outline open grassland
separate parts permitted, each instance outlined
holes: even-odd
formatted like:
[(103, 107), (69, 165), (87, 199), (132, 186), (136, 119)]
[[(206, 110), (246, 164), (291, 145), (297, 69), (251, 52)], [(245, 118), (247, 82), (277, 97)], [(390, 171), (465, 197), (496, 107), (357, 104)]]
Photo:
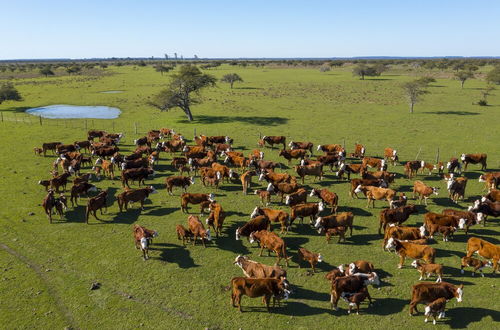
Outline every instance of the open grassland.
[[(0, 323), (6, 328), (136, 328), (265, 328), (398, 327), (419, 328), (424, 325), (422, 316), (410, 317), (407, 312), (411, 285), (417, 282), (418, 274), (407, 262), (403, 269), (397, 269), (398, 256), (381, 250), (381, 238), (377, 233), (379, 211), (387, 204), (376, 201), (376, 209), (366, 209), (366, 199), (352, 200), (348, 194), (348, 184), (329, 171), (322, 182), (305, 181), (308, 187), (327, 187), (340, 196), (340, 210), (355, 212), (355, 233), (345, 244), (329, 243), (307, 224), (296, 225), (285, 239), (293, 259), (287, 272), (295, 291), (284, 306), (268, 314), (259, 299), (243, 298), (243, 314), (230, 307), (230, 293), (223, 290), (233, 276), (242, 276), (241, 270), (231, 263), (238, 254), (249, 255), (252, 259), (269, 264), (275, 263), (275, 257), (258, 257), (258, 249), (245, 240), (235, 241), (234, 230), (248, 220), (250, 212), (258, 203), (257, 195), (242, 195), (239, 184), (223, 184), (215, 196), (227, 213), (223, 235), (205, 249), (200, 245), (184, 248), (175, 235), (175, 224), (186, 224), (186, 215), (180, 212), (180, 191), (169, 197), (163, 186), (164, 179), (172, 173), (169, 156), (162, 154), (157, 176), (149, 181), (161, 192), (151, 196), (142, 213), (135, 207), (125, 213), (119, 213), (115, 198), (102, 223), (92, 219), (90, 225), (84, 224), (84, 197), (77, 208), (69, 208), (65, 220), (49, 225), (40, 205), (45, 193), (37, 180), (49, 178), (50, 165), (54, 157), (36, 157), (31, 148), (50, 141), (72, 142), (86, 138), (86, 127), (126, 133), (120, 148), (125, 154), (134, 149), (133, 139), (142, 136), (150, 129), (172, 127), (192, 140), (193, 133), (209, 135), (227, 134), (234, 138), (236, 148), (246, 153), (255, 147), (259, 135), (286, 135), (288, 140), (311, 141), (316, 144), (344, 143), (350, 153), (355, 142), (364, 143), (369, 156), (381, 156), (385, 147), (397, 148), (401, 161), (420, 159), (434, 163), (438, 147), (443, 161), (463, 153), (487, 153), (489, 170), (500, 169), (499, 140), (500, 94), (490, 96), (488, 107), (474, 106), (486, 82), (478, 80), (467, 81), (463, 90), (456, 80), (439, 79), (428, 88), (429, 92), (411, 115), (398, 85), (415, 77), (389, 72), (376, 79), (357, 80), (346, 68), (323, 73), (304, 68), (239, 68), (224, 66), (210, 71), (219, 78), (226, 73), (237, 72), (245, 81), (231, 90), (226, 83), (203, 92), (204, 104), (193, 107), (194, 121), (190, 124), (179, 110), (161, 114), (146, 105), (147, 99), (165, 85), (168, 75), (162, 76), (151, 68), (112, 67), (110, 75), (21, 79), (14, 82), (26, 101), (0, 104), (5, 116), (0, 129), (0, 197), (4, 205), (0, 210)], [(465, 255), (466, 236), (460, 230), (451, 241), (432, 244), (438, 251), (437, 262), (445, 264), (445, 281), (465, 285), (464, 302), (449, 301), (445, 324), (452, 328), (497, 329), (500, 316), (498, 278), (488, 272), (485, 278), (459, 274), (460, 258)], [(384, 283), (380, 290), (369, 288), (376, 303), (367, 309), (364, 303), (361, 316), (346, 314), (347, 303), (339, 302), (340, 312), (331, 311), (329, 301), (329, 284), (323, 277), (330, 267), (360, 259), (370, 260), (374, 263)], [(120, 108), (124, 112), (117, 120), (44, 120), (41, 127), (37, 119), (22, 113), (27, 108), (51, 104), (106, 105)], [(433, 196), (428, 207), (419, 206), (419, 214), (410, 216), (407, 225), (419, 225), (426, 210), (438, 212), (449, 207), (464, 209), (483, 193), (478, 166), (472, 165), (467, 172), (466, 201), (455, 205), (447, 198), (446, 185), (436, 174), (429, 176), (419, 175), (418, 179), (441, 188), (440, 196)], [(131, 229), (134, 222), (160, 232), (150, 253), (151, 259), (144, 262), (133, 245)], [(325, 260), (317, 274), (309, 276), (305, 269), (298, 269), (295, 256), (298, 246), (322, 253)], [(472, 226), (471, 234), (499, 244), (499, 222), (493, 219), (486, 227)], [(411, 196), (413, 181), (402, 177), (403, 166), (389, 167), (389, 171), (399, 173), (394, 188)], [(122, 191), (119, 179), (93, 182), (113, 195)], [(265, 159), (278, 160), (278, 150), (265, 149)], [(199, 179), (189, 192), (215, 192), (200, 185)], [(102, 283), (100, 290), (89, 291), (91, 282)], [(274, 197), (272, 207), (286, 209)], [(119, 94), (101, 94), (107, 90), (124, 90)], [(253, 189), (265, 186), (254, 179)]]

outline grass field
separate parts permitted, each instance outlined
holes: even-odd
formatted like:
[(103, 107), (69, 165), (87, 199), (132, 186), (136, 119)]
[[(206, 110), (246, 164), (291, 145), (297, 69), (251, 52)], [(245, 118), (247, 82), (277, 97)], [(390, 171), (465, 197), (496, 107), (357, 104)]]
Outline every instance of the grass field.
[[(6, 119), (0, 123), (0, 176), (2, 180), (0, 195), (3, 205), (0, 211), (0, 323), (2, 328), (125, 328), (180, 328), (201, 329), (321, 328), (342, 327), (353, 328), (424, 327), (423, 315), (411, 317), (407, 313), (411, 286), (417, 282), (418, 274), (407, 262), (403, 269), (397, 269), (398, 256), (381, 250), (381, 238), (377, 234), (379, 211), (387, 204), (377, 201), (375, 209), (366, 209), (366, 199), (352, 200), (348, 194), (348, 183), (339, 180), (330, 171), (322, 182), (305, 181), (308, 187), (327, 187), (339, 195), (340, 211), (352, 210), (355, 214), (355, 231), (345, 244), (329, 243), (308, 225), (296, 225), (285, 239), (290, 255), (294, 256), (287, 273), (295, 291), (284, 306), (267, 313), (260, 299), (243, 298), (243, 314), (230, 306), (230, 293), (223, 290), (233, 276), (242, 276), (241, 270), (232, 264), (239, 253), (268, 264), (274, 263), (275, 257), (258, 257), (258, 249), (245, 240), (235, 241), (234, 230), (249, 219), (250, 212), (259, 202), (256, 195), (242, 195), (240, 184), (224, 184), (215, 196), (228, 214), (224, 228), (224, 235), (205, 249), (201, 245), (184, 247), (175, 237), (175, 224), (186, 223), (186, 215), (180, 212), (180, 191), (169, 197), (163, 186), (164, 178), (171, 175), (170, 158), (163, 153), (155, 180), (147, 180), (161, 192), (152, 196), (142, 213), (135, 207), (126, 213), (119, 213), (115, 199), (101, 223), (92, 218), (90, 226), (84, 223), (84, 197), (76, 208), (69, 208), (65, 220), (50, 225), (40, 205), (45, 193), (38, 180), (47, 179), (53, 157), (38, 157), (33, 154), (33, 147), (55, 140), (71, 143), (86, 138), (86, 127), (126, 133), (121, 148), (125, 154), (134, 149), (133, 139), (142, 136), (150, 129), (172, 127), (192, 140), (193, 133), (211, 135), (227, 134), (234, 138), (236, 148), (246, 153), (255, 147), (259, 135), (286, 135), (287, 139), (311, 141), (315, 144), (345, 143), (349, 153), (356, 142), (364, 143), (369, 156), (381, 156), (385, 147), (397, 148), (401, 161), (420, 159), (435, 163), (437, 148), (443, 161), (463, 153), (487, 152), (489, 171), (500, 169), (499, 136), (500, 94), (490, 96), (488, 108), (471, 105), (480, 98), (479, 89), (485, 86), (484, 80), (469, 80), (461, 90), (459, 81), (440, 78), (428, 88), (429, 92), (411, 115), (398, 85), (414, 76), (393, 71), (374, 79), (358, 80), (345, 68), (324, 73), (308, 68), (239, 68), (224, 66), (209, 72), (220, 78), (225, 73), (237, 72), (245, 81), (232, 90), (224, 83), (203, 93), (204, 103), (193, 108), (194, 122), (188, 123), (180, 110), (161, 113), (147, 106), (147, 99), (165, 85), (168, 75), (162, 76), (151, 68), (111, 67), (111, 75), (21, 79), (14, 81), (25, 101), (0, 105)], [(500, 321), (498, 280), (488, 268), (485, 278), (459, 274), (460, 258), (465, 255), (466, 236), (460, 230), (452, 241), (432, 244), (438, 251), (437, 262), (445, 264), (445, 281), (465, 285), (464, 302), (449, 301), (445, 323), (446, 327), (495, 329)], [(360, 316), (346, 314), (347, 303), (340, 301), (338, 313), (329, 308), (329, 283), (323, 278), (331, 266), (366, 258), (374, 263), (384, 283), (380, 290), (369, 288), (375, 304), (368, 308), (364, 305)], [(119, 107), (123, 112), (118, 120), (44, 120), (41, 127), (37, 119), (22, 113), (26, 108), (52, 104), (105, 105)], [(439, 195), (432, 198), (427, 208), (419, 206), (419, 214), (411, 216), (407, 223), (412, 226), (421, 223), (425, 210), (438, 212), (447, 207), (465, 208), (483, 193), (483, 184), (478, 182), (479, 166), (472, 165), (465, 174), (469, 179), (465, 201), (454, 206), (447, 197), (446, 184), (436, 175), (417, 178), (442, 189)], [(160, 232), (145, 263), (133, 244), (131, 229), (134, 222)], [(295, 257), (298, 246), (323, 253), (325, 261), (316, 275), (308, 276), (306, 270), (298, 268)], [(472, 226), (471, 234), (499, 244), (499, 220), (492, 220), (486, 227)], [(94, 183), (114, 195), (121, 191), (120, 181), (106, 179)], [(399, 175), (393, 189), (410, 194), (413, 183)], [(265, 159), (278, 160), (278, 150), (265, 149)], [(214, 192), (198, 183), (189, 192)], [(100, 290), (89, 291), (92, 282), (102, 283)], [(389, 171), (402, 174), (403, 166), (389, 167)], [(101, 94), (107, 90), (124, 90), (119, 94)], [(254, 178), (254, 188), (265, 186)], [(273, 207), (286, 209), (274, 199)]]

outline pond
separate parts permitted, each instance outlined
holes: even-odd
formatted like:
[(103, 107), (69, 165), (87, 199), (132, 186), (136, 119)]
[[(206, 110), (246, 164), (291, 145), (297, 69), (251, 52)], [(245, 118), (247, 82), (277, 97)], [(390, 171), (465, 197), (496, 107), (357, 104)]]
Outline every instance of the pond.
[(121, 112), (118, 108), (103, 106), (87, 106), (65, 105), (51, 105), (49, 106), (39, 107), (26, 110), (26, 113), (37, 116), (50, 119), (92, 118), (93, 119), (117, 119)]

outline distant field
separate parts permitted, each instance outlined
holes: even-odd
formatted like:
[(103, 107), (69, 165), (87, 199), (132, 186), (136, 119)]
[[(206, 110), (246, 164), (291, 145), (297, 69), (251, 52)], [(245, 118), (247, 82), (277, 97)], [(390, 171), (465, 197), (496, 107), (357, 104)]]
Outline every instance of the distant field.
[[(376, 209), (366, 209), (366, 199), (352, 200), (348, 194), (348, 182), (339, 180), (329, 170), (323, 182), (306, 181), (307, 187), (327, 187), (340, 195), (339, 211), (350, 210), (356, 214), (354, 235), (345, 244), (329, 243), (307, 224), (295, 226), (285, 240), (293, 259), (288, 270), (294, 293), (284, 306), (266, 314), (260, 299), (243, 298), (243, 315), (230, 306), (230, 293), (223, 290), (233, 276), (242, 276), (242, 271), (232, 263), (239, 253), (268, 264), (274, 263), (275, 257), (258, 257), (258, 249), (245, 240), (235, 241), (234, 230), (248, 220), (250, 212), (260, 202), (255, 195), (242, 196), (240, 184), (224, 184), (215, 195), (229, 215), (226, 219), (223, 236), (204, 249), (201, 245), (184, 247), (175, 235), (175, 224), (186, 223), (187, 216), (180, 211), (180, 191), (169, 197), (163, 185), (165, 178), (172, 174), (169, 155), (162, 154), (157, 177), (147, 181), (161, 191), (151, 197), (142, 213), (135, 206), (126, 213), (119, 213), (115, 198), (102, 223), (92, 218), (90, 226), (84, 223), (84, 197), (75, 209), (69, 207), (65, 220), (50, 225), (40, 205), (45, 193), (37, 180), (48, 179), (53, 156), (41, 157), (33, 155), (33, 148), (49, 141), (71, 142), (86, 139), (86, 127), (126, 133), (121, 149), (125, 154), (134, 149), (133, 139), (143, 136), (148, 130), (171, 126), (191, 140), (195, 134), (216, 135), (227, 134), (234, 138), (236, 148), (246, 153), (255, 148), (259, 135), (286, 135), (288, 140), (310, 141), (316, 144), (345, 143), (348, 154), (357, 142), (365, 144), (369, 156), (381, 156), (385, 147), (397, 148), (401, 161), (420, 159), (435, 163), (438, 147), (442, 162), (465, 153), (488, 153), (488, 171), (500, 170), (499, 137), (500, 93), (495, 90), (488, 100), (491, 106), (481, 107), (475, 105), (486, 82), (476, 79), (467, 81), (463, 90), (457, 80), (440, 78), (428, 88), (429, 92), (411, 115), (399, 85), (415, 77), (400, 69), (390, 71), (375, 79), (357, 80), (346, 67), (321, 74), (316, 68), (247, 68), (223, 66), (207, 71), (219, 78), (235, 71), (245, 80), (230, 91), (228, 84), (219, 83), (217, 87), (203, 91), (204, 104), (193, 107), (194, 122), (189, 123), (179, 109), (163, 114), (146, 105), (149, 97), (158, 92), (168, 80), (168, 74), (162, 76), (152, 68), (109, 67), (110, 75), (18, 79), (13, 82), (26, 101), (3, 103), (4, 121), (0, 123), (0, 166), (2, 208), (0, 212), (0, 323), (6, 328), (137, 328), (183, 328), (198, 329), (329, 328), (333, 327), (372, 328), (405, 327), (413, 329), (424, 326), (422, 314), (410, 318), (407, 312), (411, 286), (417, 282), (418, 274), (407, 259), (404, 269), (397, 269), (398, 256), (381, 250), (381, 238), (377, 233), (379, 212), (387, 203), (376, 202)], [(449, 243), (437, 238), (438, 262), (445, 265), (445, 281), (465, 285), (464, 302), (449, 301), (444, 323), (451, 328), (497, 329), (500, 315), (498, 280), (487, 268), (485, 278), (459, 274), (460, 258), (465, 255), (466, 236), (460, 230)], [(364, 303), (361, 316), (347, 314), (347, 303), (339, 302), (340, 312), (331, 311), (329, 300), (329, 283), (323, 278), (331, 266), (366, 258), (374, 263), (384, 283), (380, 290), (369, 287), (376, 304), (368, 308)], [(43, 120), (41, 127), (37, 118), (23, 114), (24, 109), (51, 104), (104, 105), (121, 108), (123, 114), (116, 120)], [(471, 165), (466, 174), (469, 179), (465, 201), (455, 205), (447, 198), (446, 184), (436, 175), (417, 177), (430, 185), (440, 187), (441, 192), (407, 221), (409, 225), (421, 224), (424, 210), (439, 212), (448, 207), (466, 208), (483, 193), (483, 183), (478, 183), (479, 166)], [(134, 248), (131, 229), (134, 222), (160, 232), (147, 262), (142, 261), (140, 252)], [(307, 277), (305, 269), (297, 269), (296, 254), (298, 247), (322, 253), (325, 260), (317, 274)], [(473, 226), (470, 234), (500, 244), (498, 219), (492, 219), (486, 227)], [(403, 166), (389, 167), (389, 171), (400, 174), (393, 188), (411, 195), (413, 181), (402, 177)], [(115, 195), (121, 191), (120, 181), (107, 179), (93, 183)], [(189, 192), (215, 192), (197, 181)], [(265, 158), (278, 161), (278, 150), (265, 149)], [(101, 282), (100, 290), (89, 291), (92, 282)], [(274, 198), (272, 207), (288, 210)], [(98, 93), (106, 90), (124, 90), (118, 94)], [(265, 186), (254, 178), (254, 189)]]

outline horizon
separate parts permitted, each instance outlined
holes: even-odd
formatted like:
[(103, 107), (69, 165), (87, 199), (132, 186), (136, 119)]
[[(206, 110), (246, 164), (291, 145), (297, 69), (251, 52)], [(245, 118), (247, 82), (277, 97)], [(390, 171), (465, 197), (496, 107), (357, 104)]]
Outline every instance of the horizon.
[[(387, 0), (381, 3), (362, 1), (355, 4), (340, 2), (324, 3), (320, 2), (276, 1), (270, 3), (259, 0), (251, 3), (235, 3), (225, 0), (208, 3), (196, 0), (187, 5), (172, 1), (152, 0), (146, 4), (129, 1), (107, 1), (67, 2), (56, 0), (41, 3), (32, 0), (4, 3), (4, 13), (20, 13), (24, 19), (20, 24), (18, 15), (6, 15), (0, 22), (0, 28), (6, 32), (0, 60), (72, 59), (77, 60), (96, 58), (164, 58), (164, 54), (193, 58), (195, 54), (201, 59), (311, 59), (384, 57), (399, 58), (500, 57), (500, 46), (496, 42), (498, 27), (496, 15), (500, 10), (500, 3), (486, 0), (476, 1), (472, 7), (466, 0), (455, 1), (445, 0), (438, 3), (428, 0), (415, 4)], [(358, 54), (385, 54), (381, 55), (362, 55)]]

